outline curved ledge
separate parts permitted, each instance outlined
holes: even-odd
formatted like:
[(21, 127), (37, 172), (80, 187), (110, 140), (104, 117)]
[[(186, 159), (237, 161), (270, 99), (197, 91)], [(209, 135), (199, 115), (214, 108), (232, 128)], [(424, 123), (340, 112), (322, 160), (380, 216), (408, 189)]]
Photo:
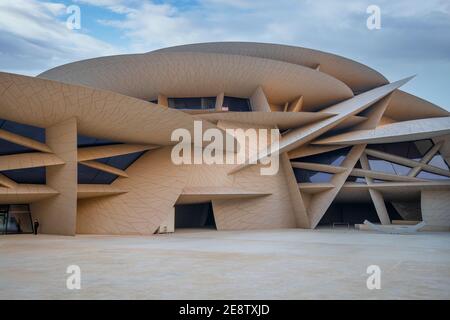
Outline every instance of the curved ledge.
[(162, 49), (151, 52), (149, 54), (164, 52), (196, 52), (233, 54), (257, 57), (287, 62), (304, 66), (311, 68), (315, 70), (320, 64), (320, 71), (340, 80), (345, 83), (355, 92), (366, 91), (388, 83), (388, 81), (382, 74), (367, 66), (352, 60), (333, 54), (307, 48), (275, 44), (248, 42), (213, 42), (211, 43), (202, 43), (177, 46)]
[(216, 96), (224, 91), (228, 95), (239, 97), (250, 97), (259, 86), (263, 89), (271, 103), (280, 105), (293, 100), (301, 94), (304, 98), (303, 105), (305, 111), (313, 110), (333, 104), (344, 100), (353, 97), (353, 92), (348, 86), (339, 80), (328, 75), (304, 66), (279, 61), (247, 56), (211, 53), (171, 52), (162, 53), (126, 55), (106, 57), (76, 62), (58, 67), (43, 73), (38, 77), (76, 84), (80, 84), (96, 88), (109, 90), (145, 100), (153, 100), (160, 94), (173, 97), (201, 97)]
[[(171, 135), (174, 130), (180, 128), (185, 128), (193, 134), (195, 118), (183, 112), (113, 92), (38, 78), (0, 72), (0, 118), (22, 123), (46, 128), (72, 117), (77, 118), (79, 134), (115, 141), (142, 144), (172, 145)], [(218, 128), (207, 121), (203, 121), (203, 129)]]

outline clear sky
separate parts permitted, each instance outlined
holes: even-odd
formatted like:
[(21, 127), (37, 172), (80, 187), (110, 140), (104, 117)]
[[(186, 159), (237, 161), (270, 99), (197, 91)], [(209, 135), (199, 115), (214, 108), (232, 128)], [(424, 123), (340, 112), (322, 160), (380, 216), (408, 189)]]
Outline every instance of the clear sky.
[[(82, 59), (115, 54), (147, 52), (158, 48), (187, 43), (215, 41), (251, 41), (277, 43), (302, 46), (334, 53), (359, 61), (381, 72), (392, 82), (410, 75), (418, 75), (402, 89), (450, 110), (450, 0), (241, 0), (63, 0), (57, 1), (21, 0), (0, 0), (0, 70), (29, 75), (35, 75), (54, 66)], [(381, 8), (381, 30), (369, 30), (365, 24), (369, 15), (365, 10), (372, 4)], [(81, 13), (81, 30), (71, 30), (66, 27), (67, 8), (72, 5), (79, 6)]]

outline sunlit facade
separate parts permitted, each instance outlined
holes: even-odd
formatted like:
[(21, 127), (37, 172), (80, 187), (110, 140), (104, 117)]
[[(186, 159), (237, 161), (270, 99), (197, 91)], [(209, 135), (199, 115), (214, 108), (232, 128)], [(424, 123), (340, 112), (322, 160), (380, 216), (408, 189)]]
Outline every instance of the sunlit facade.
[[(300, 228), (307, 229), (338, 224), (359, 225), (365, 220), (386, 225), (426, 221), (428, 230), (449, 230), (450, 216), (447, 209), (450, 204), (450, 117), (448, 111), (399, 89), (411, 78), (391, 83), (380, 73), (360, 63), (331, 54), (309, 49), (271, 44), (226, 42), (187, 45), (163, 49), (143, 54), (104, 57), (71, 63), (47, 71), (36, 77), (0, 73), (0, 234), (31, 233), (33, 221), (38, 219), (43, 233), (68, 235), (83, 234), (150, 234), (172, 232), (179, 228), (213, 228), (221, 230)], [(280, 168), (275, 175), (261, 176), (259, 169), (263, 164), (214, 164), (176, 165), (171, 161), (172, 132), (180, 127), (194, 133), (194, 121), (201, 121), (203, 129), (214, 128), (224, 131), (228, 128), (280, 129)]]

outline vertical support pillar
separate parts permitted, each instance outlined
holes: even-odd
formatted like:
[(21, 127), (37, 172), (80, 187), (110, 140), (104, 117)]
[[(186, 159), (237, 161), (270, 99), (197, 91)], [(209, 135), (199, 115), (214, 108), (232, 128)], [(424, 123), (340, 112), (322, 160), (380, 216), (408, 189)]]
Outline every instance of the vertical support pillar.
[(342, 163), (341, 166), (346, 168), (345, 171), (338, 173), (334, 174), (333, 178), (331, 179), (331, 183), (334, 187), (332, 189), (315, 194), (311, 199), (309, 205), (308, 209), (308, 213), (310, 221), (311, 228), (315, 228), (317, 226), (331, 204), (338, 194), (354, 167), (366, 147), (365, 143), (353, 146)]
[(421, 195), (421, 202), (422, 220), (427, 223), (426, 229), (432, 231), (450, 231), (450, 217), (448, 209), (450, 205), (450, 191), (442, 189), (443, 190), (435, 189), (433, 190), (422, 190)]
[(31, 210), (33, 217), (38, 219), (40, 223), (40, 229), (42, 233), (50, 234), (69, 235), (75, 235), (76, 231), (77, 201), (77, 122), (75, 117), (67, 120), (46, 129), (46, 143), (51, 148), (55, 155), (62, 159), (66, 163), (62, 165), (52, 166), (46, 168), (46, 182), (48, 186), (59, 192), (59, 194), (51, 198), (32, 204)]
[(158, 104), (163, 106), (168, 107), (168, 98), (165, 96), (161, 94), (159, 94), (158, 97)]
[(380, 191), (370, 188), (369, 187), (369, 192), (379, 218), (382, 225), (390, 225), (391, 223), (383, 197)]
[(224, 93), (219, 93), (221, 94), (217, 95), (216, 99), (215, 110), (217, 111), (221, 111), (222, 109), (223, 104), (224, 100)]
[(310, 229), (310, 225), (306, 207), (295, 177), (294, 171), (288, 157), (287, 153), (282, 153), (280, 156), (280, 164), (284, 171), (287, 186), (289, 190), (289, 194), (295, 216), (296, 220), (296, 224), (298, 228)]
[(267, 112), (271, 112), (271, 109), (266, 96), (262, 88), (259, 86), (255, 91), (250, 98), (250, 103), (253, 111)]
[[(373, 203), (375, 207), (376, 211), (382, 225), (390, 225), (391, 223), (386, 206), (384, 200), (383, 196), (380, 191), (372, 188), (368, 188)], [(360, 158), (361, 167), (366, 170), (370, 170), (370, 165), (367, 157), (365, 153), (363, 153)], [(366, 181), (369, 186), (373, 184), (373, 179), (369, 177), (365, 177)]]
[(172, 209), (172, 210), (161, 224), (158, 229), (158, 233), (162, 234), (163, 233), (173, 233), (175, 230), (175, 205)]

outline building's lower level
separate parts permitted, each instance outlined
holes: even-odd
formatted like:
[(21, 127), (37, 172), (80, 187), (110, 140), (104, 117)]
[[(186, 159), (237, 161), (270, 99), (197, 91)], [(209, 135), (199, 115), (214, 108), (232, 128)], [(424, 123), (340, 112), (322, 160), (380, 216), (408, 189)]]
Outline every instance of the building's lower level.
[[(41, 233), (66, 235), (85, 234), (150, 234), (171, 232), (181, 228), (205, 228), (223, 230), (273, 229), (292, 228), (313, 229), (322, 225), (356, 225), (366, 220), (381, 224), (426, 222), (428, 230), (448, 230), (450, 226), (450, 113), (431, 103), (400, 90), (412, 77), (390, 83), (384, 76), (367, 66), (335, 55), (304, 48), (258, 43), (211, 43), (174, 47), (143, 54), (104, 57), (71, 63), (46, 71), (37, 78), (0, 72), (0, 234), (30, 233), (36, 219)], [(192, 148), (192, 154), (209, 152), (211, 157), (235, 155), (235, 150), (222, 146), (211, 151), (211, 145), (229, 142), (247, 152), (243, 162), (176, 162), (173, 157), (180, 131), (193, 138), (184, 144)], [(268, 157), (276, 162), (276, 170), (266, 175)], [(268, 138), (265, 129), (276, 134), (278, 145)], [(239, 130), (249, 134), (243, 144), (238, 138)]]

